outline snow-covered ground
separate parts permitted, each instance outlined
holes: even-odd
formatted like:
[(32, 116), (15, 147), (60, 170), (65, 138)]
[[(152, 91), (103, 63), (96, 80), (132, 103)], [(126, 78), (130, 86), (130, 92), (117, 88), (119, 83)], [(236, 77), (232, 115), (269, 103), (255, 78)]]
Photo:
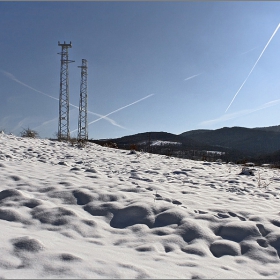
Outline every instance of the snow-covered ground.
[[(153, 140), (155, 141), (151, 141), (150, 146), (164, 146), (168, 145), (166, 146), (174, 145), (179, 146), (177, 145), (182, 145), (182, 143), (180, 142), (165, 141), (159, 140)], [(140, 142), (137, 144), (142, 145), (147, 145), (150, 143), (147, 141), (142, 141), (144, 142)]]
[(66, 143), (47, 140), (22, 138), (11, 135), (0, 134), (0, 220), (1, 232), (0, 255), (0, 278), (197, 278), (220, 279), (231, 278), (280, 278), (280, 214), (279, 209), (280, 171), (276, 169), (254, 167), (255, 176), (240, 175), (241, 166), (229, 164), (202, 162), (143, 153), (134, 154), (127, 151), (102, 147), (95, 144), (89, 144), (84, 148), (78, 148)]
[(182, 145), (182, 143), (178, 142), (167, 141), (155, 140), (157, 141), (153, 141), (151, 144), (151, 146), (156, 146), (171, 145)]
[(217, 151), (206, 151), (208, 155), (209, 154), (217, 155), (221, 155), (225, 154), (225, 152)]

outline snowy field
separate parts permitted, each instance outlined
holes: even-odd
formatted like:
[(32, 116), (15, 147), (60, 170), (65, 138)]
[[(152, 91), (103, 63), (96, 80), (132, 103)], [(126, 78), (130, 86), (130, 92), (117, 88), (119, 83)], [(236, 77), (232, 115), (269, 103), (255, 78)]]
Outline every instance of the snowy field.
[(0, 278), (161, 278), (206, 278), (210, 279), (241, 278), (280, 278), (280, 210), (279, 205), (280, 171), (276, 169), (253, 167), (255, 176), (240, 175), (242, 166), (218, 163), (202, 162), (143, 153), (132, 154), (128, 151), (102, 147), (95, 144), (89, 144), (84, 148), (79, 148), (66, 143), (40, 139), (27, 139), (1, 133), (0, 138), (0, 222), (1, 232), (0, 255)]

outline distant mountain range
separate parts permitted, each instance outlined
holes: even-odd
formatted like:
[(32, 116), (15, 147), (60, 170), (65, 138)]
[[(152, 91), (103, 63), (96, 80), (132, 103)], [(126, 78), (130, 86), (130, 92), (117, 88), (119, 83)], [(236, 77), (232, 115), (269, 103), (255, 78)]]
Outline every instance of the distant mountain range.
[(225, 127), (220, 129), (214, 130), (207, 130), (193, 131), (182, 133), (181, 136), (205, 143), (212, 146), (238, 150), (249, 156), (256, 156), (261, 155), (265, 153), (271, 153), (280, 150), (280, 132), (279, 127), (262, 128), (253, 128), (253, 129), (241, 127)]
[(209, 151), (217, 151), (216, 155), (224, 160), (231, 161), (254, 160), (263, 163), (271, 162), (280, 164), (280, 125), (278, 126), (250, 128), (240, 127), (225, 127), (214, 130), (208, 130), (204, 129), (187, 131), (178, 135), (165, 132), (149, 132), (126, 136), (119, 138), (111, 139), (89, 140), (92, 142), (103, 145), (111, 142), (116, 143), (119, 148), (126, 149), (136, 148), (136, 149), (155, 153), (166, 154), (188, 158), (195, 157), (196, 154), (202, 157), (209, 157)]

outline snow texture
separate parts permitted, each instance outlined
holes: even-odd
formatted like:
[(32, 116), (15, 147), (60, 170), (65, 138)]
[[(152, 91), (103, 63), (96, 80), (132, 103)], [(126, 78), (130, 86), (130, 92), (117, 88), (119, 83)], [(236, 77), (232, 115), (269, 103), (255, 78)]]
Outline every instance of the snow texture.
[(243, 278), (280, 278), (280, 219), (279, 204), (280, 174), (279, 170), (266, 167), (253, 167), (252, 172), (242, 172), (242, 166), (212, 162), (195, 161), (137, 152), (131, 155), (128, 151), (102, 147), (95, 144), (88, 144), (83, 148), (45, 139), (27, 139), (1, 133), (0, 138), (0, 220), (1, 232), (0, 255), (0, 278), (166, 278), (205, 278), (210, 279)]

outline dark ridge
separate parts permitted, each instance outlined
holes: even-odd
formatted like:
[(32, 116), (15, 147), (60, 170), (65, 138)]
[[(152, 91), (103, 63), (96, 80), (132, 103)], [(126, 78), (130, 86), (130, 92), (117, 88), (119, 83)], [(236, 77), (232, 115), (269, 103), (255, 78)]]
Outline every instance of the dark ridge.
[[(107, 147), (148, 152), (156, 154), (161, 154), (169, 156), (198, 160), (215, 161), (218, 159), (228, 163), (230, 161), (238, 163), (243, 163), (252, 161), (258, 163), (273, 163), (280, 167), (280, 125), (278, 126), (250, 128), (240, 127), (225, 127), (214, 130), (201, 129), (188, 131), (177, 135), (165, 132), (145, 132), (113, 139), (88, 140), (91, 142)], [(162, 141), (177, 142), (182, 144), (176, 145), (169, 143), (164, 143), (158, 146), (152, 145), (155, 140)]]

